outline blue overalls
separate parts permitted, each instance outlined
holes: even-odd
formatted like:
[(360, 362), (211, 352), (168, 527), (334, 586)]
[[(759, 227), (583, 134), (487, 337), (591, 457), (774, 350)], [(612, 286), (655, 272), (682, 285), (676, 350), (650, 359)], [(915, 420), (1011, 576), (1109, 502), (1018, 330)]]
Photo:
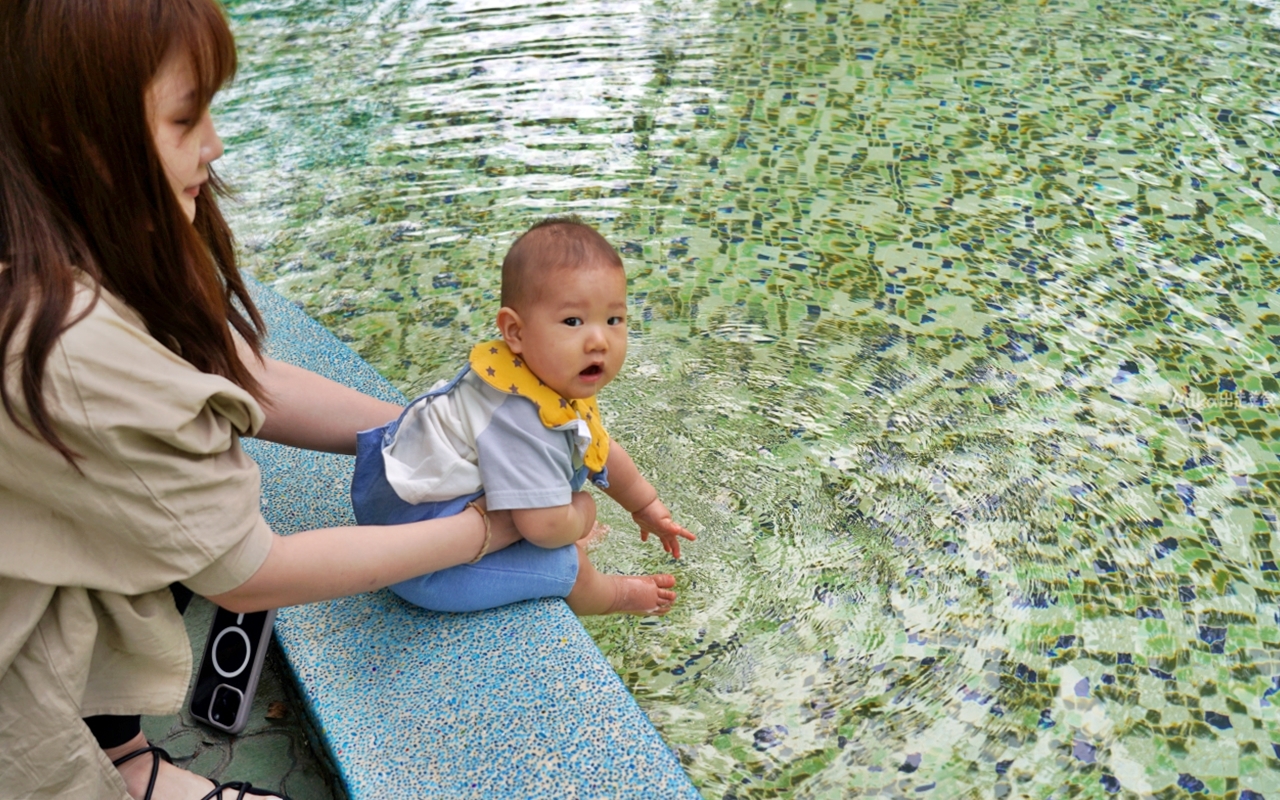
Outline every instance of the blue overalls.
[[(542, 597), (567, 597), (577, 577), (578, 557), (575, 544), (547, 550), (522, 540), (506, 548), (487, 554), (476, 564), (464, 564), (413, 578), (390, 586), (392, 591), (409, 602), (432, 611), (451, 612), (475, 611)], [(392, 423), (357, 433), (357, 455), (351, 490), (352, 503), (357, 522), (362, 525), (399, 524), (446, 517), (460, 513), (468, 503), (482, 496), (482, 491), (444, 501), (410, 504), (400, 498), (386, 480), (383, 447), (392, 441), (408, 410), (421, 400), (449, 393), (469, 370), (469, 365), (448, 383), (417, 398)], [(588, 478), (585, 465), (573, 475), (572, 491), (580, 491)]]

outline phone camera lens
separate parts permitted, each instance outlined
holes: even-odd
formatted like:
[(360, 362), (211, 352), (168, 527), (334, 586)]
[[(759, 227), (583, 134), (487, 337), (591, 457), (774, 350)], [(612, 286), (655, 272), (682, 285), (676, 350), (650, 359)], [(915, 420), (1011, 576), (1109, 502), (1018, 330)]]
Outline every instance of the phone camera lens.
[(235, 722), (243, 700), (243, 694), (237, 689), (223, 683), (216, 687), (210, 703), (209, 718), (212, 722), (225, 727), (231, 727)]

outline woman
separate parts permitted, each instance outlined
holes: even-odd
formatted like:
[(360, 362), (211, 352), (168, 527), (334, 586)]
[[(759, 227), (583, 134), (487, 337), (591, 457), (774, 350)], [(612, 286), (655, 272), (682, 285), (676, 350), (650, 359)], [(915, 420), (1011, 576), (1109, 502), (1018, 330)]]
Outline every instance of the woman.
[[(350, 595), (465, 562), (516, 541), (509, 514), (467, 511), (455, 517), (407, 525), (316, 530), (278, 538), (259, 514), (260, 474), (237, 443), (243, 434), (322, 451), (354, 454), (356, 432), (392, 419), (400, 409), (260, 355), (262, 323), (237, 272), (230, 235), (212, 195), (218, 186), (209, 166), (223, 151), (207, 109), (214, 92), (234, 71), (234, 43), (216, 0), (5, 0), (0, 5), (0, 353), (5, 353), (0, 421), (0, 782), (7, 798), (229, 798), (241, 795), (173, 766), (137, 731), (137, 714), (175, 714), (183, 701), (191, 669), (190, 647), (169, 586), (179, 582), (231, 611), (246, 612)], [(592, 498), (580, 493), (573, 500), (594, 517)]]

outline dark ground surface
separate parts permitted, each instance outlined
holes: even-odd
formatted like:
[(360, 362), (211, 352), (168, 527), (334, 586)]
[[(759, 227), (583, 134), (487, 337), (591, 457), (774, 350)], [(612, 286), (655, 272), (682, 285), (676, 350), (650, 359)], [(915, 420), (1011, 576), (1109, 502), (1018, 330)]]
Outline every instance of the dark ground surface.
[[(296, 691), (293, 677), (274, 641), (265, 663), (246, 729), (235, 737), (197, 723), (185, 708), (181, 714), (167, 717), (143, 717), (143, 729), (150, 742), (166, 749), (178, 765), (217, 780), (249, 780), (254, 786), (283, 791), (295, 800), (344, 800), (347, 796), (329, 763), (322, 744), (311, 730)], [(184, 616), (198, 667), (215, 606), (197, 595)]]

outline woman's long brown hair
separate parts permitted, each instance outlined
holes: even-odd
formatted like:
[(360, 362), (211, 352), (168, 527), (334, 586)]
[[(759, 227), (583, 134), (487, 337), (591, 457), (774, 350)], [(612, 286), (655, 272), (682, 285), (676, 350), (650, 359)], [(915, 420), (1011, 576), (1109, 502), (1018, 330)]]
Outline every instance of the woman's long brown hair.
[[(263, 391), (237, 353), (232, 328), (259, 354), (263, 323), (237, 270), (231, 234), (210, 190), (199, 193), (194, 225), (189, 221), (169, 184), (151, 134), (146, 111), (146, 91), (168, 53), (190, 54), (201, 111), (235, 70), (235, 43), (217, 0), (1, 0), (0, 5), (0, 354), (7, 366), (16, 356), (26, 423), (21, 418), (8, 381), (0, 378), (0, 401), (15, 425), (44, 439), (74, 465), (75, 454), (58, 436), (42, 392), (47, 359), (59, 336), (79, 319), (70, 319), (78, 270), (123, 300), (144, 319), (150, 334), (203, 372), (222, 375), (260, 398)], [(19, 353), (8, 352), (23, 324), (27, 335)], [(209, 187), (221, 189), (211, 174)]]

